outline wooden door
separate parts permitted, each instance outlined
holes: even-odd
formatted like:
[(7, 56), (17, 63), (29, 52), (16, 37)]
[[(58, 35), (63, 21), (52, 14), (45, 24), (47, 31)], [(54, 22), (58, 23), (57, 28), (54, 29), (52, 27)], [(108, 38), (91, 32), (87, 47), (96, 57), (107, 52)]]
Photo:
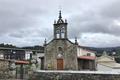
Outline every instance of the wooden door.
[(63, 63), (63, 59), (57, 59), (57, 70), (63, 70), (63, 65), (64, 67)]

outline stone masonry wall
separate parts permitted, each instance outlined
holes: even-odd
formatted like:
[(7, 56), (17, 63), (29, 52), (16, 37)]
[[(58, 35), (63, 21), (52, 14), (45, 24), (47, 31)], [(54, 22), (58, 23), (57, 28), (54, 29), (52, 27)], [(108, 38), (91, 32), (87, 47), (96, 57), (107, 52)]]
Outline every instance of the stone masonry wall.
[(63, 61), (64, 65), (63, 63), (64, 70), (77, 70), (78, 69), (77, 58), (77, 53), (76, 55), (77, 51), (76, 45), (75, 45), (71, 43), (67, 40), (61, 40), (63, 39), (59, 40), (54, 40), (45, 47), (45, 59), (44, 57), (45, 60), (44, 69), (51, 70), (57, 70), (57, 59), (59, 59), (58, 54), (60, 53), (58, 49), (60, 46), (62, 48), (63, 52), (62, 53), (62, 57), (59, 57), (63, 59)]
[(118, 72), (105, 72), (91, 71), (38, 71), (34, 72), (34, 73), (30, 78), (29, 80), (120, 80), (120, 73)]

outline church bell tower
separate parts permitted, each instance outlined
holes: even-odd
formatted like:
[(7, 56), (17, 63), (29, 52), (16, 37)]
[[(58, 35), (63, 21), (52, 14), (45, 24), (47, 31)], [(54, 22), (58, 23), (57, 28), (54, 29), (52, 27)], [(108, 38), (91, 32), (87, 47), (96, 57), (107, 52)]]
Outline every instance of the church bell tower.
[(54, 39), (67, 39), (67, 20), (64, 21), (62, 18), (61, 11), (59, 11), (59, 16), (57, 21), (54, 21)]

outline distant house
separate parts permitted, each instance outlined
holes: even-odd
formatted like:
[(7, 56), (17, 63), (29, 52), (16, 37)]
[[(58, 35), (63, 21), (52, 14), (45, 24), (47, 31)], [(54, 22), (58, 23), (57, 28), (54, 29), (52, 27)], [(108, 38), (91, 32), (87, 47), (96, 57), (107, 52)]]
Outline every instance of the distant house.
[(0, 59), (4, 59), (4, 55), (3, 51), (0, 51)]
[(108, 55), (105, 51), (102, 56), (97, 58), (97, 70), (100, 71), (120, 71), (120, 64), (118, 62), (117, 64), (115, 60), (114, 57), (110, 56), (108, 56)]
[(7, 59), (20, 60), (29, 60), (33, 58), (36, 58), (37, 55), (43, 53), (43, 49), (33, 49), (29, 48), (25, 49), (21, 48), (14, 48), (4, 47), (0, 47), (0, 59)]

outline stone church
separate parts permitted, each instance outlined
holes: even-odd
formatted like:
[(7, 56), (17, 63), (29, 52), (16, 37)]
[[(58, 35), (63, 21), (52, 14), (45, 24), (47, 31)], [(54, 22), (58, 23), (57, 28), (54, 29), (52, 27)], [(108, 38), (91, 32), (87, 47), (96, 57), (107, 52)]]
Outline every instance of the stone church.
[(45, 48), (44, 65), (44, 69), (49, 70), (96, 70), (96, 63), (95, 59), (96, 61), (95, 53), (92, 51), (85, 49), (78, 45), (77, 39), (75, 39), (75, 42), (71, 42), (68, 38), (68, 36), (67, 32), (68, 34), (67, 27), (68, 29), (67, 24), (68, 26), (67, 20), (63, 20), (62, 17), (61, 12), (60, 10), (58, 19), (56, 22), (55, 20), (53, 25), (54, 29), (54, 38), (48, 43), (46, 43), (46, 40), (44, 44)]

